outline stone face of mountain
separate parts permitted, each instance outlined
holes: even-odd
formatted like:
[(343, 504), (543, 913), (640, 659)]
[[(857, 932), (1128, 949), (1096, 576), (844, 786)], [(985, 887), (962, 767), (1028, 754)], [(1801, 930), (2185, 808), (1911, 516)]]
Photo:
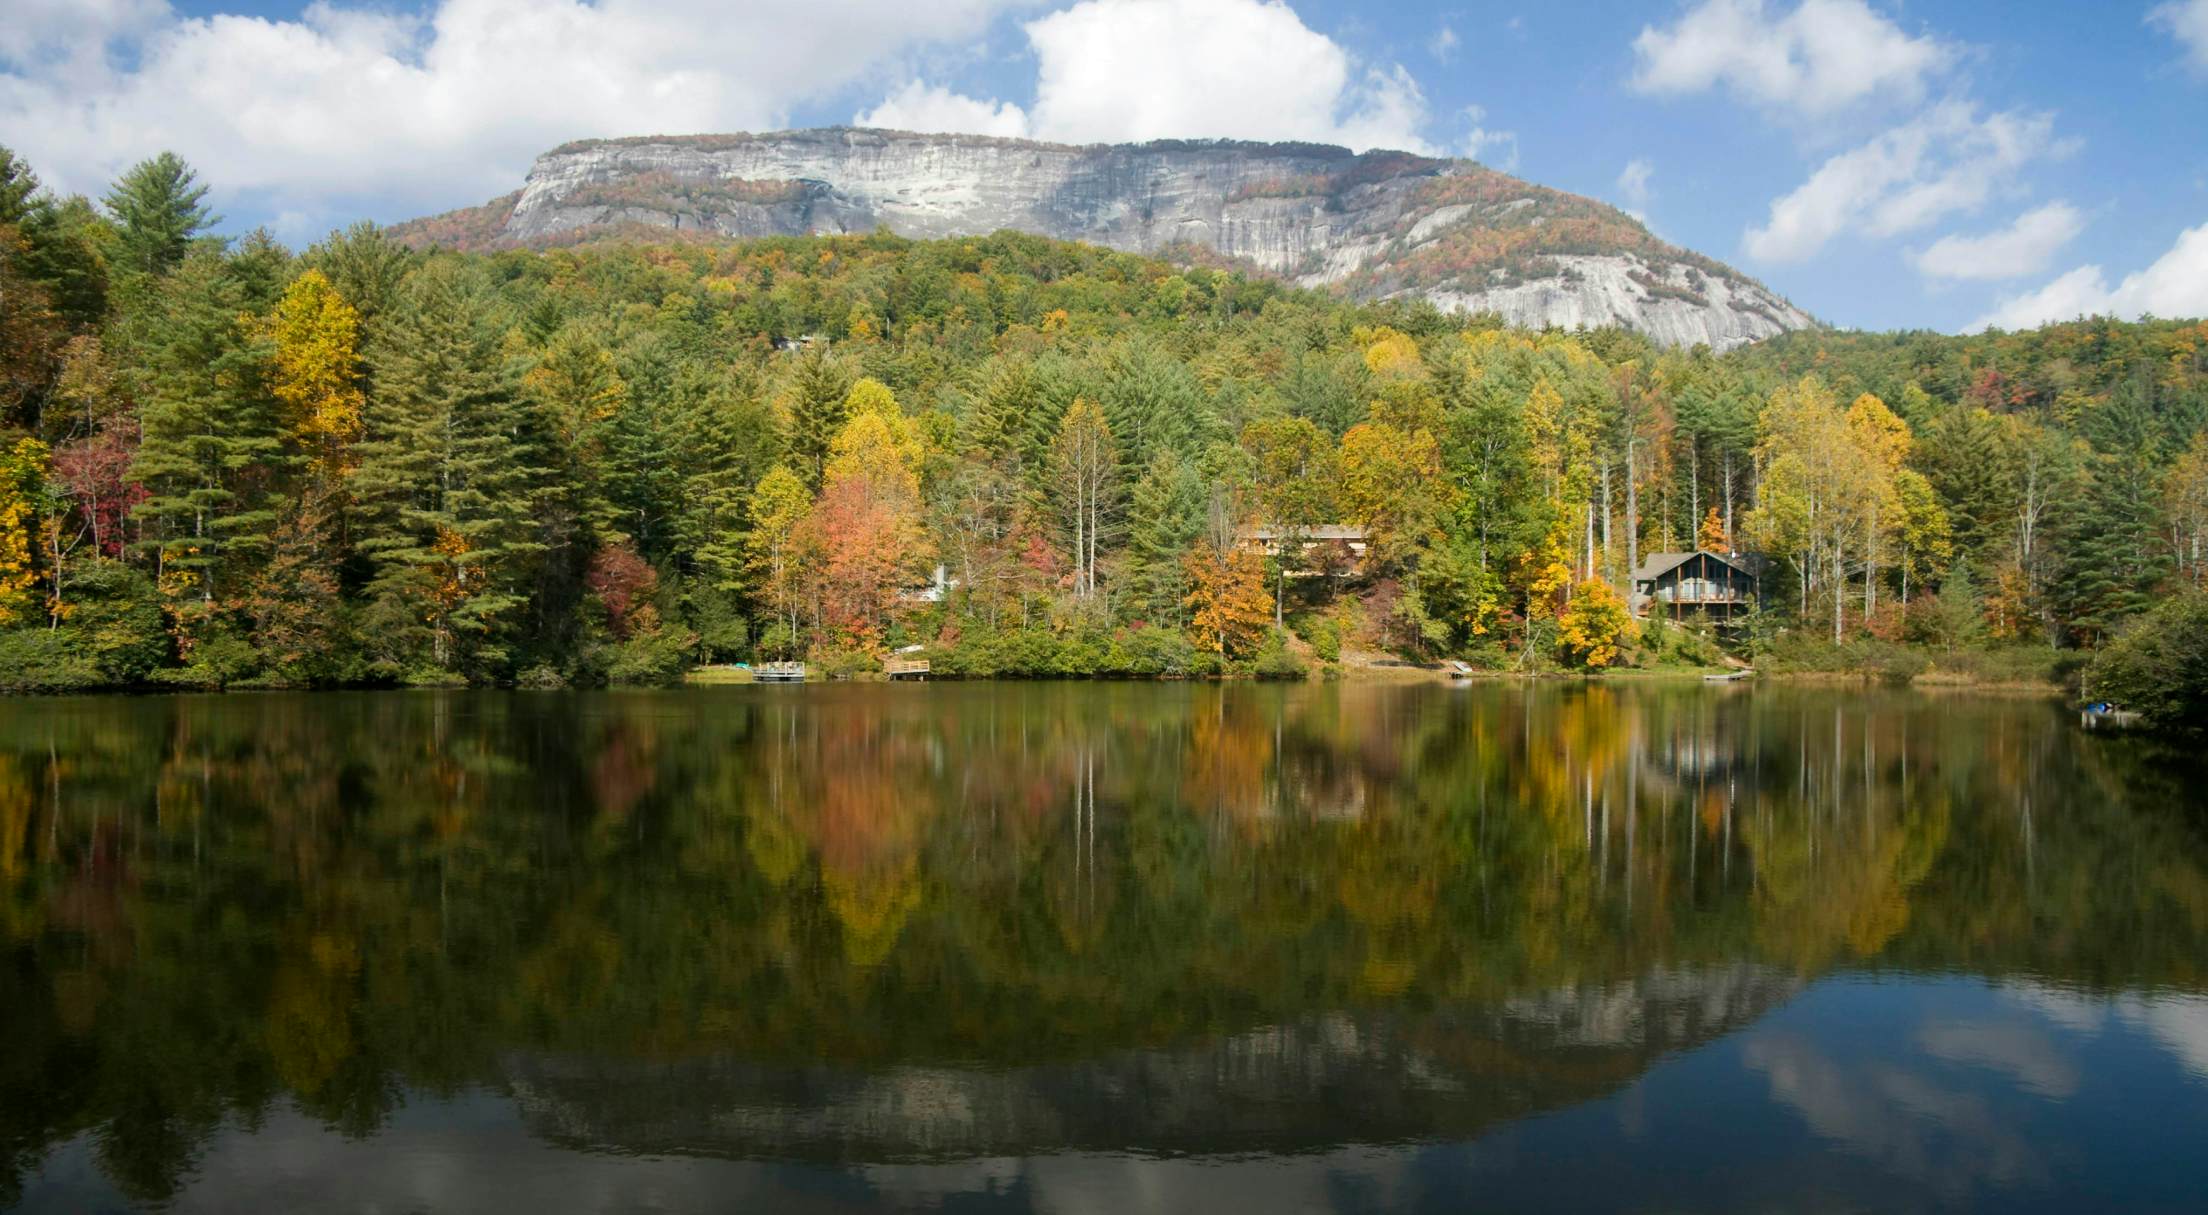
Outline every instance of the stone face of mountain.
[(1605, 204), (1527, 183), (1468, 161), (1316, 145), (1169, 141), (1135, 145), (1072, 146), (996, 138), (835, 128), (777, 133), (587, 141), (562, 146), (538, 158), (521, 192), (480, 208), (401, 225), (398, 235), (415, 243), (465, 247), (545, 246), (665, 229), (695, 239), (889, 230), (923, 240), (1013, 230), (1167, 257), (1205, 249), (1264, 273), (1366, 300), (1420, 295), (1454, 311), (1493, 311), (1524, 327), (1628, 325), (1668, 345), (1733, 346), (1815, 324), (1807, 314), (1731, 268), (1659, 240), (1629, 216)]
[(1603, 1096), (1631, 1083), (1661, 1059), (1738, 1031), (1794, 997), (1803, 983), (1791, 974), (1746, 965), (1657, 971), (1642, 977), (1529, 993), (1494, 1004), (1468, 1004), (1421, 1015), (1335, 1014), (1163, 1047), (1107, 1051), (1083, 1059), (995, 1066), (907, 1061), (862, 1068), (833, 1061), (710, 1058), (640, 1062), (514, 1052), (501, 1059), (502, 1080), (533, 1130), (555, 1142), (629, 1154), (913, 1161), (1129, 1148), (1172, 1155), (1321, 1150), (1351, 1144), (1471, 1138), (1492, 1125)]

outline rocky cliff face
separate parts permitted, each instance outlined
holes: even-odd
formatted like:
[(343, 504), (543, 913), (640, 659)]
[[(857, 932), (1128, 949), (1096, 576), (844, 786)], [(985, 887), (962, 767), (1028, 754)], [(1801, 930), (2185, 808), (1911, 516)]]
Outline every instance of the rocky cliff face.
[(1614, 207), (1530, 184), (1469, 162), (1314, 145), (1176, 141), (1079, 147), (1018, 140), (834, 128), (769, 134), (628, 139), (567, 144), (539, 158), (520, 194), (483, 208), (401, 226), (401, 235), (422, 244), (510, 246), (566, 243), (640, 228), (722, 238), (889, 230), (920, 239), (1013, 230), (1151, 254), (1206, 248), (1266, 273), (1365, 299), (1418, 294), (1452, 310), (1493, 311), (1526, 326), (1628, 325), (1672, 346), (1704, 343), (1722, 349), (1814, 324), (1811, 318), (1764, 287), (1721, 264), (1666, 244)]
[(1129, 1148), (1173, 1155), (1316, 1150), (1347, 1144), (1472, 1137), (1491, 1125), (1602, 1096), (1631, 1082), (1662, 1058), (1738, 1031), (1791, 999), (1802, 985), (1796, 976), (1746, 965), (1660, 971), (1638, 978), (1533, 992), (1495, 1004), (1454, 1006), (1420, 1015), (1334, 1014), (1161, 1048), (1108, 1051), (1080, 1060), (991, 1067), (909, 1061), (864, 1068), (823, 1061), (709, 1058), (639, 1062), (513, 1052), (500, 1060), (503, 1083), (533, 1130), (556, 1142), (633, 1154), (927, 1160)]

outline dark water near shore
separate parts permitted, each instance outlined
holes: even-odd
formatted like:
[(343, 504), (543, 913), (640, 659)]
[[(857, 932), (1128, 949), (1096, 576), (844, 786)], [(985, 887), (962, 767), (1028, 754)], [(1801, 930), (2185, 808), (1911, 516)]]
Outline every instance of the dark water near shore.
[(10, 701), (0, 718), (0, 1207), (33, 1211), (1270, 1210), (2200, 1210), (2208, 1190), (2208, 821), (2199, 774), (2128, 740), (2081, 737), (2049, 702), (1853, 690), (1643, 685), (1405, 686), (936, 685), (584, 694), (396, 693)]

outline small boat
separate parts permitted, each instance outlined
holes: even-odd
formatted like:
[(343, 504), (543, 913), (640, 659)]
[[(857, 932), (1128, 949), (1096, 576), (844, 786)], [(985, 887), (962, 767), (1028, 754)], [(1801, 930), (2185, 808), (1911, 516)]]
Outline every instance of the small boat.
[(1477, 674), (1476, 669), (1461, 660), (1450, 660), (1448, 664), (1449, 674), (1452, 679), (1467, 679)]
[(1703, 678), (1705, 682), (1716, 683), (1726, 683), (1742, 681), (1752, 678), (1755, 673), (1752, 669), (1722, 673), (1706, 674)]
[(2104, 701), (2085, 705), (2080, 712), (2080, 725), (2087, 730), (2101, 729), (2116, 730), (2134, 728), (2141, 724), (2142, 716), (2138, 712), (2124, 709), (2113, 703)]
[(752, 669), (754, 680), (760, 682), (786, 682), (803, 683), (806, 678), (806, 666), (800, 661), (762, 663)]

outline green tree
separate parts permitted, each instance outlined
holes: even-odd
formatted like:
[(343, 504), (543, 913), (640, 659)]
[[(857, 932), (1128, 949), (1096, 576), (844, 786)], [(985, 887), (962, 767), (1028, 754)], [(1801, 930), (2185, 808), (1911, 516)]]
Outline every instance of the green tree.
[(281, 452), (275, 410), (263, 380), (264, 348), (241, 318), (240, 288), (221, 256), (204, 251), (185, 261), (160, 288), (134, 353), (140, 366), (141, 438), (132, 474), (149, 494), (136, 508), (166, 584), (171, 573), (186, 577), (200, 600), (211, 603), (222, 588), (223, 564), (264, 552), (277, 517), (272, 476)]
[(68, 330), (88, 328), (102, 319), (106, 310), (107, 264), (99, 249), (106, 227), (81, 195), (59, 200), (43, 188), (31, 167), (0, 145), (0, 228), (15, 227), (21, 240), (19, 273), (45, 291), (47, 302)]
[(1932, 641), (1950, 652), (1982, 644), (1988, 635), (1984, 598), (1967, 559), (1957, 561), (1945, 574), (1927, 620), (1927, 625)]
[(1131, 492), (1128, 510), (1128, 532), (1124, 570), (1118, 582), (1116, 596), (1121, 611), (1131, 618), (1157, 624), (1181, 623), (1191, 588), (1185, 559), (1203, 532), (1206, 506), (1206, 485), (1198, 467), (1168, 449), (1155, 456)]
[(2173, 597), (2142, 616), (2113, 643), (2094, 658), (2083, 679), (2084, 692), (2092, 699), (2112, 701), (2141, 714), (2152, 729), (2192, 738), (2208, 737), (2208, 596), (2195, 591)]
[(180, 265), (196, 238), (221, 219), (202, 204), (209, 188), (197, 183), (196, 174), (175, 153), (165, 151), (130, 168), (112, 187), (103, 201), (117, 224), (117, 262), (125, 271), (149, 275), (165, 275)]
[(375, 567), (366, 593), (381, 605), (371, 637), (383, 661), (399, 669), (488, 673), (508, 658), (507, 633), (525, 599), (534, 559), (547, 547), (536, 535), (535, 515), (542, 487), (540, 428), (530, 425), (522, 397), (499, 353), (499, 334), (473, 286), (458, 271), (441, 267), (417, 276), (373, 356), (377, 379), (353, 485), (362, 520), (357, 545)]
[(831, 445), (850, 414), (847, 401), (851, 388), (851, 378), (840, 362), (818, 349), (810, 349), (799, 357), (787, 392), (787, 439), (785, 445), (788, 461), (810, 489), (817, 490), (823, 482)]

